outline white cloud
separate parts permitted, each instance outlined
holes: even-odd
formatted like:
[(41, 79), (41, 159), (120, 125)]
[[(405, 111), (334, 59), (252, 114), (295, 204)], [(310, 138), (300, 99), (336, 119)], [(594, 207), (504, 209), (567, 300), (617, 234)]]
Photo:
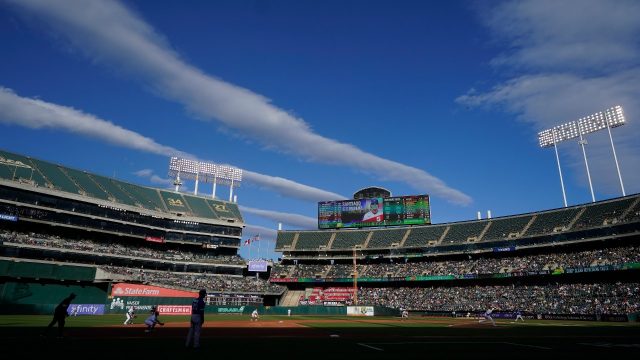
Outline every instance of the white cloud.
[[(640, 3), (636, 1), (601, 1), (591, 0), (569, 1), (551, 1), (529, 0), (504, 2), (497, 6), (484, 9), (483, 19), (498, 40), (504, 41), (510, 50), (496, 57), (493, 62), (498, 70), (505, 70), (511, 77), (486, 91), (471, 90), (456, 101), (471, 106), (499, 106), (516, 115), (519, 120), (533, 124), (532, 145), (537, 138), (537, 132), (618, 105), (624, 106), (628, 124), (612, 132), (627, 193), (640, 192), (640, 172), (633, 170), (640, 168), (640, 142), (636, 141), (640, 134), (640, 104), (636, 101), (640, 96), (640, 20)], [(613, 194), (621, 193), (608, 135), (602, 132), (588, 135), (588, 158), (595, 189)], [(586, 175), (579, 145), (567, 143), (560, 149), (566, 163), (586, 186)]]
[(187, 154), (174, 148), (159, 144), (152, 139), (121, 127), (112, 123), (75, 109), (50, 103), (35, 99), (20, 97), (11, 90), (0, 86), (0, 123), (19, 125), (33, 129), (50, 128), (62, 129), (77, 134), (102, 140), (114, 145), (134, 149), (159, 155), (174, 156), (187, 156)]
[(260, 234), (260, 241), (264, 240), (271, 241), (275, 240), (277, 236), (277, 228), (269, 228), (257, 225), (246, 224), (243, 232), (243, 237), (248, 238)]
[(145, 177), (143, 178), (151, 177), (153, 174), (153, 170), (151, 169), (142, 169), (135, 172), (133, 174), (139, 177)]
[(34, 0), (10, 0), (16, 7), (37, 15), (97, 61), (128, 70), (148, 83), (162, 96), (180, 103), (200, 118), (217, 121), (241, 135), (252, 138), (262, 143), (266, 148), (275, 149), (313, 162), (345, 166), (375, 175), (382, 180), (405, 182), (420, 193), (428, 193), (458, 204), (468, 204), (472, 201), (469, 196), (448, 186), (444, 182), (425, 171), (365, 152), (355, 146), (324, 137), (313, 132), (305, 121), (275, 106), (265, 97), (206, 74), (185, 62), (168, 46), (166, 41), (148, 24), (126, 7), (115, 1), (64, 0), (60, 1)]
[(288, 213), (268, 210), (258, 209), (245, 206), (238, 206), (243, 213), (250, 213), (275, 222), (279, 222), (293, 226), (299, 229), (317, 229), (318, 222), (317, 218), (314, 218), (297, 214)]
[[(38, 99), (32, 99), (19, 96), (9, 89), (0, 86), (0, 123), (22, 126), (34, 129), (48, 128), (59, 129), (101, 140), (117, 146), (169, 157), (174, 155), (197, 160), (196, 156), (156, 142), (152, 139), (99, 118), (93, 115), (68, 107), (46, 102)], [(245, 180), (263, 188), (273, 191), (284, 196), (310, 201), (318, 201), (345, 197), (334, 193), (297, 183), (291, 180), (257, 173), (246, 170)], [(157, 176), (148, 168), (137, 172), (138, 176), (149, 177), (153, 183), (171, 186), (171, 181)]]

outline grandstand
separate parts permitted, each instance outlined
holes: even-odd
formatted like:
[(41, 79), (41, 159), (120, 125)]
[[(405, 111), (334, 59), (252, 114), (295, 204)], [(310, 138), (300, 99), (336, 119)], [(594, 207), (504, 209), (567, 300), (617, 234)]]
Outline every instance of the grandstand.
[[(249, 276), (245, 262), (238, 256), (244, 222), (236, 203), (142, 186), (0, 150), (0, 302), (11, 304), (4, 312), (48, 313), (65, 292), (74, 291), (87, 301), (105, 304), (105, 312), (123, 312), (127, 306), (165, 305), (180, 313), (200, 287), (209, 290), (208, 305), (227, 306), (224, 311), (241, 311), (240, 307), (278, 305), (315, 307), (300, 313), (339, 313), (335, 307), (358, 305), (408, 309), (414, 314), (482, 313), (490, 305), (506, 318), (518, 309), (529, 317), (622, 320), (636, 319), (640, 306), (640, 194), (586, 204), (488, 219), (425, 225), (368, 226), (364, 228), (278, 231), (276, 250), (283, 253), (282, 262), (272, 265), (265, 278)], [(149, 298), (126, 295), (125, 288), (138, 292), (156, 292), (161, 295)], [(50, 288), (54, 297), (41, 289)]]
[[(277, 232), (276, 250), (283, 253), (282, 263), (273, 267), (270, 282), (287, 285), (287, 293), (303, 293), (298, 304), (322, 305), (323, 301), (351, 305), (356, 298), (359, 304), (376, 305), (408, 309), (416, 313), (449, 314), (453, 311), (459, 313), (481, 313), (491, 306), (507, 317), (518, 309), (538, 318), (562, 317), (580, 319), (636, 319), (640, 306), (640, 284), (637, 280), (640, 273), (640, 194), (564, 208), (479, 220), (429, 225), (395, 226), (360, 229), (289, 230)], [(321, 294), (328, 294), (352, 294), (327, 300)], [(356, 283), (358, 295), (353, 294)]]
[[(40, 295), (42, 286), (60, 289), (59, 295), (71, 289), (85, 300), (106, 304), (114, 296), (115, 284), (122, 283), (137, 289), (162, 289), (187, 294), (205, 287), (210, 293), (210, 303), (271, 304), (282, 295), (283, 287), (255, 277), (247, 277), (246, 263), (237, 255), (244, 222), (236, 203), (139, 185), (0, 150), (0, 290), (0, 303), (11, 304), (4, 311), (33, 313), (48, 312), (60, 299)], [(167, 304), (190, 303), (190, 296), (181, 300), (166, 298), (147, 300)], [(127, 296), (127, 304), (142, 301)]]

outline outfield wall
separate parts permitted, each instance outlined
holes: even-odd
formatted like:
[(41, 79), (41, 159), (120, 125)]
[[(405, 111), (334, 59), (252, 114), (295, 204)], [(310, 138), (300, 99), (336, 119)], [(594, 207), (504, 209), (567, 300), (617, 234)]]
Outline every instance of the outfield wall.
[(243, 314), (247, 315), (252, 313), (255, 308), (260, 315), (288, 315), (288, 310), (291, 310), (291, 315), (338, 316), (400, 316), (400, 310), (378, 306), (364, 306), (295, 306), (291, 307), (277, 306), (207, 306), (205, 312), (208, 314)]
[(64, 281), (92, 281), (95, 279), (96, 267), (74, 266), (59, 264), (42, 263), (27, 261), (0, 260), (0, 274), (7, 277), (20, 278), (43, 279), (50, 279)]
[(99, 305), (104, 305), (107, 294), (107, 284), (87, 284), (89, 285), (56, 283), (30, 282), (8, 281), (0, 283), (0, 313), (5, 314), (53, 314), (54, 309), (61, 301), (72, 293), (77, 294), (74, 304)]

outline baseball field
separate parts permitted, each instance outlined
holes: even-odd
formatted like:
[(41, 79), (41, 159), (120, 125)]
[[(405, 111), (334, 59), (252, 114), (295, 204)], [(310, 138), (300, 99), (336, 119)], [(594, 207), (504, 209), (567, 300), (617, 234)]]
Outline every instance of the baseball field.
[(511, 359), (534, 358), (541, 359), (560, 356), (580, 359), (635, 355), (640, 355), (640, 323), (618, 323), (571, 321), (528, 320), (516, 323), (512, 320), (498, 319), (495, 327), (472, 318), (411, 317), (406, 319), (391, 317), (375, 317), (261, 316), (259, 321), (251, 321), (249, 315), (208, 315), (202, 332), (200, 349), (185, 349), (184, 344), (189, 324), (187, 316), (160, 316), (165, 324), (148, 333), (141, 317), (136, 318), (133, 325), (123, 325), (124, 315), (82, 316), (68, 317), (63, 338), (57, 338), (55, 327), (46, 337), (42, 335), (52, 316), (0, 316), (0, 340), (3, 354), (14, 354), (31, 359), (36, 357), (62, 355), (78, 358), (147, 356), (154, 359), (178, 359), (195, 355), (218, 359), (222, 356), (238, 359), (280, 358), (287, 359), (346, 358), (371, 359), (422, 358), (444, 357), (449, 358), (483, 358), (487, 357)]

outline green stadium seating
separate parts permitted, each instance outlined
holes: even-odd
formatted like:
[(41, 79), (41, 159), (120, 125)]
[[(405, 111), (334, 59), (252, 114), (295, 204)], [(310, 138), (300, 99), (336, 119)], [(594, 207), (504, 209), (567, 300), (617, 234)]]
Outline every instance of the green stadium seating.
[(632, 204), (635, 200), (635, 198), (623, 198), (610, 201), (601, 202), (587, 206), (584, 211), (573, 226), (574, 229), (597, 227), (603, 226), (606, 219), (610, 221), (614, 219), (618, 220), (621, 216)]
[(133, 206), (137, 206), (136, 201), (123, 190), (122, 189), (119, 184), (122, 184), (122, 182), (110, 179), (109, 178), (93, 174), (87, 174), (91, 179), (97, 183), (104, 189), (113, 197), (115, 202), (129, 205)]
[(162, 199), (166, 207), (170, 212), (174, 212), (188, 214), (192, 214), (191, 210), (186, 202), (180, 193), (174, 192), (165, 191), (161, 190), (159, 192)]
[(568, 227), (570, 223), (577, 215), (582, 208), (577, 207), (551, 211), (535, 214), (536, 218), (535, 219), (527, 231), (525, 235), (529, 236), (549, 233), (553, 233), (555, 229), (558, 229)]
[(34, 159), (30, 159), (35, 166), (46, 178), (51, 183), (52, 183), (55, 189), (67, 192), (74, 194), (83, 194), (83, 190), (78, 187), (61, 169), (58, 165), (56, 165), (46, 162)]
[(407, 231), (406, 227), (401, 229), (385, 230), (374, 230), (371, 238), (369, 242), (367, 247), (368, 249), (379, 248), (387, 248), (391, 247), (393, 243), (400, 244), (402, 241)]
[(403, 245), (403, 247), (422, 247), (427, 246), (431, 243), (433, 244), (437, 243), (442, 236), (447, 227), (446, 225), (439, 225), (435, 226), (431, 226), (417, 227), (412, 227), (409, 235), (407, 239)]
[[(34, 185), (46, 187), (49, 182), (47, 181), (33, 165), (29, 158), (19, 155), (10, 153), (0, 150), (0, 177), (9, 180), (29, 179), (34, 181)], [(12, 162), (19, 162), (30, 167), (30, 169), (18, 166), (13, 166), (9, 164)]]
[(279, 231), (277, 235), (275, 248), (278, 249), (284, 249), (286, 245), (287, 246), (291, 247), (293, 243), (293, 242), (296, 232), (285, 232)]
[(79, 171), (74, 169), (67, 168), (63, 168), (62, 171), (64, 172), (75, 181), (75, 183), (81, 187), (84, 191), (87, 196), (94, 197), (100, 199), (109, 201), (111, 200), (109, 194), (105, 192), (102, 188), (90, 178), (86, 172)]
[(528, 216), (512, 217), (493, 219), (490, 220), (490, 226), (486, 233), (483, 236), (481, 240), (484, 241), (508, 239), (512, 237), (518, 237), (522, 233), (526, 226), (533, 217), (533, 215), (526, 215)]
[(355, 246), (360, 245), (360, 247), (364, 247), (365, 241), (369, 234), (370, 230), (364, 231), (360, 230), (356, 231), (348, 230), (340, 230), (336, 232), (336, 236), (332, 244), (332, 249), (353, 249)]
[(465, 243), (469, 241), (474, 237), (478, 241), (483, 229), (487, 226), (487, 221), (475, 221), (473, 222), (468, 222), (451, 224), (448, 232), (442, 241), (442, 244), (447, 245), (459, 243)]
[(304, 231), (300, 231), (296, 246), (296, 250), (309, 249), (317, 249), (321, 246), (327, 246), (333, 232), (324, 232)]
[(194, 215), (200, 217), (218, 219), (219, 217), (213, 210), (205, 199), (199, 197), (183, 194), (183, 198), (184, 198), (187, 204), (192, 211)]

